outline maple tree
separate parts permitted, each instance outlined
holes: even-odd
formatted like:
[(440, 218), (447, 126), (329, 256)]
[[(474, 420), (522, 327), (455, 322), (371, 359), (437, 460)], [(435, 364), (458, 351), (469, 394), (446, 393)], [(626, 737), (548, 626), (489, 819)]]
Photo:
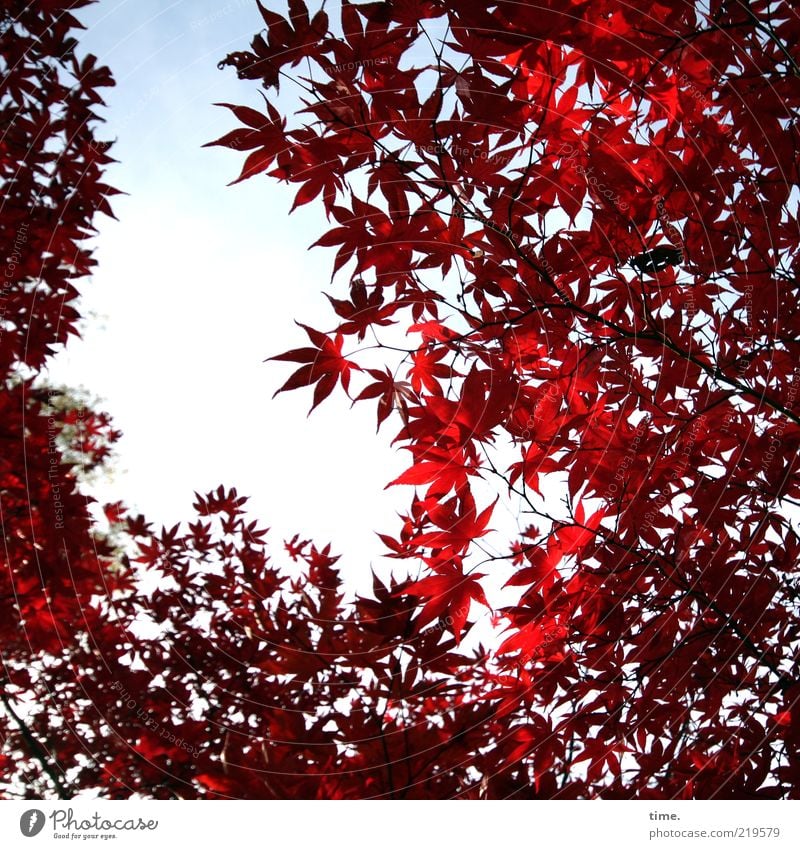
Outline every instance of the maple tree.
[[(358, 403), (378, 399), (378, 425), (394, 423), (393, 441), (411, 453), (412, 465), (393, 484), (414, 488), (399, 532), (381, 535), (390, 557), (423, 566), (423, 574), (404, 589), (419, 605), (414, 630), (444, 619), (457, 642), (501, 575), (506, 585), (496, 622), (503, 635), (489, 657), (484, 699), (498, 699), (520, 743), (493, 768), (521, 761), (514, 793), (552, 795), (783, 796), (798, 791), (798, 719), (797, 450), (798, 263), (797, 174), (800, 22), (791, 4), (750, 2), (674, 3), (549, 2), (537, 5), (424, 0), (342, 4), (338, 20), (291, 0), (287, 19), (259, 4), (267, 32), (222, 62), (262, 85), (266, 110), (233, 111), (246, 125), (214, 143), (249, 152), (239, 180), (262, 173), (297, 185), (296, 207), (318, 199), (333, 227), (314, 244), (335, 249), (332, 330), (307, 330), (315, 346), (277, 357), (303, 363), (283, 388), (315, 384), (315, 406), (338, 384)], [(515, 506), (520, 528), (496, 554), (482, 545), (500, 496)]]
[[(398, 527), (378, 529), (389, 567), (377, 567), (371, 594), (353, 596), (329, 548), (295, 536), (278, 564), (235, 489), (197, 494), (193, 522), (160, 531), (121, 504), (97, 506), (84, 494), (80, 475), (106, 461), (117, 434), (108, 418), (36, 379), (48, 356), (76, 328), (76, 283), (92, 266), (84, 240), (114, 190), (102, 182), (109, 147), (93, 136), (99, 87), (112, 83), (108, 70), (75, 56), (73, 12), (86, 2), (10, 3), (2, 14), (2, 241), (12, 264), (2, 312), (3, 424), (0, 720), (0, 788), (5, 796), (144, 795), (159, 798), (796, 798), (800, 792), (797, 476), (797, 192), (798, 18), (786, 2), (639, 3), (549, 1), (538, 5), (427, 0), (342, 4), (337, 19), (290, 0), (288, 18), (257, 4), (266, 32), (222, 62), (263, 86), (263, 109), (225, 104), (242, 125), (215, 143), (247, 153), (239, 180), (262, 174), (298, 185), (295, 206), (320, 202), (333, 226), (315, 244), (334, 249), (330, 328), (301, 327), (298, 347), (273, 359), (294, 365), (279, 392), (312, 387), (313, 408), (335, 391), (377, 408), (377, 423), (412, 460), (392, 485), (408, 487), (410, 504)], [(491, 607), (489, 629), (474, 624)]]

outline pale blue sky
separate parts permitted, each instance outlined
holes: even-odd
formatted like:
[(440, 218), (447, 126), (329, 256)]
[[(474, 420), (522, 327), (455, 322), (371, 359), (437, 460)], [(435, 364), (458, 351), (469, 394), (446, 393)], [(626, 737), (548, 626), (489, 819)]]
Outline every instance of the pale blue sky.
[[(108, 182), (127, 193), (112, 202), (118, 221), (100, 217), (96, 273), (83, 287), (84, 338), (72, 341), (51, 363), (49, 380), (84, 387), (97, 396), (123, 433), (110, 479), (97, 482), (93, 493), (102, 501), (122, 500), (160, 525), (192, 519), (193, 494), (225, 484), (250, 497), (251, 515), (270, 528), (273, 550), (296, 533), (339, 552), (349, 587), (363, 591), (371, 588), (371, 564), (385, 577), (398, 562), (379, 557), (385, 549), (375, 532), (395, 534), (412, 495), (410, 487), (384, 488), (411, 463), (409, 452), (393, 450), (389, 443), (400, 423), (390, 421), (376, 437), (375, 401), (352, 406), (338, 389), (307, 419), (313, 392), (300, 390), (271, 397), (292, 371), (291, 363), (264, 363), (266, 358), (307, 343), (295, 320), (328, 331), (336, 321), (326, 297), (334, 251), (306, 248), (330, 227), (319, 204), (312, 203), (287, 216), (298, 187), (280, 185), (263, 175), (228, 188), (241, 169), (243, 157), (232, 150), (201, 147), (238, 125), (232, 113), (212, 103), (231, 102), (264, 108), (257, 84), (238, 80), (233, 69), (217, 70), (217, 64), (228, 52), (245, 48), (263, 23), (253, 0), (101, 0), (78, 16), (87, 25), (80, 47), (111, 67), (118, 85), (106, 91), (106, 124), (99, 138), (117, 139)], [(520, 505), (501, 498), (491, 524), (499, 532), (482, 539), (482, 551), (493, 554), (529, 520), (519, 515)], [(499, 492), (493, 479), (474, 485), (480, 508), (489, 505)], [(492, 598), (510, 572), (509, 563), (493, 563)], [(488, 635), (489, 622), (483, 610), (478, 634)]]
[(130, 194), (113, 201), (118, 222), (102, 218), (97, 248), (98, 270), (84, 288), (85, 336), (54, 359), (49, 379), (85, 387), (101, 398), (123, 434), (113, 479), (97, 487), (105, 499), (123, 499), (161, 524), (191, 518), (192, 493), (225, 483), (252, 497), (253, 514), (276, 531), (273, 541), (298, 532), (347, 554), (348, 573), (361, 581), (382, 546), (373, 531), (396, 528), (395, 513), (407, 500), (409, 489), (383, 489), (409, 462), (388, 448), (388, 433), (376, 438), (374, 404), (351, 407), (338, 391), (307, 420), (312, 392), (300, 390), (270, 398), (290, 372), (289, 364), (263, 363), (264, 358), (306, 343), (293, 318), (327, 330), (333, 323), (329, 304), (322, 294), (330, 275), (331, 252), (305, 249), (328, 225), (315, 204), (287, 217), (296, 187), (285, 188), (264, 177), (226, 188), (241, 168), (242, 156), (226, 149), (200, 147), (237, 124), (230, 112), (210, 105), (218, 100), (259, 105), (258, 86), (237, 80), (234, 70), (219, 71), (216, 64), (228, 51), (244, 48), (262, 23), (253, 0), (201, 0), (167, 3), (150, 0), (102, 0), (79, 15), (87, 27), (80, 46), (111, 67), (118, 84), (107, 92), (105, 137), (119, 139), (112, 153), (121, 162), (108, 172), (109, 182)]

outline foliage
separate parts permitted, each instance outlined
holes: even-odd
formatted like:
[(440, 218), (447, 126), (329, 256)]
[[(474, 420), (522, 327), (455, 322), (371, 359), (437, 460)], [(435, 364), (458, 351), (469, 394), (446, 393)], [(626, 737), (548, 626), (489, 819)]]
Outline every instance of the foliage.
[[(267, 33), (224, 61), (266, 89), (267, 111), (233, 109), (244, 125), (215, 143), (249, 152), (240, 179), (260, 173), (298, 185), (296, 206), (319, 199), (333, 227), (314, 244), (335, 248), (333, 328), (313, 331), (314, 348), (279, 357), (305, 363), (284, 388), (316, 383), (315, 404), (340, 382), (359, 403), (378, 398), (378, 423), (388, 419), (414, 463), (394, 484), (414, 487), (400, 532), (383, 536), (390, 556), (424, 566), (423, 576), (407, 588), (419, 601), (416, 627), (445, 616), (457, 641), (505, 556), (516, 568), (506, 585), (516, 593), (500, 612), (507, 633), (492, 657), (494, 681), (483, 697), (513, 705), (529, 785), (574, 795), (779, 796), (796, 793), (799, 772), (797, 535), (798, 361), (798, 113), (797, 14), (787, 3), (563, 3), (525, 4), (422, 1), (342, 4), (338, 21), (293, 0), (288, 21), (261, 7)], [(485, 557), (480, 540), (494, 519), (484, 482), (519, 504), (526, 521), (501, 555)], [(377, 348), (385, 367), (361, 365)], [(299, 110), (284, 105), (291, 81)]]
[[(310, 341), (274, 359), (295, 364), (281, 390), (313, 386), (314, 407), (336, 390), (377, 408), (377, 421), (413, 459), (394, 485), (411, 488), (401, 527), (380, 534), (395, 574), (379, 568), (370, 597), (351, 597), (329, 550), (295, 536), (282, 566), (272, 564), (263, 528), (246, 517), (244, 497), (223, 488), (196, 498), (194, 522), (160, 531), (119, 504), (104, 507), (105, 527), (93, 520), (75, 463), (103, 464), (115, 435), (106, 416), (54, 399), (32, 381), (51, 351), (76, 325), (74, 282), (92, 267), (84, 240), (113, 190), (100, 181), (109, 154), (92, 130), (107, 70), (74, 56), (72, 3), (9, 4), (3, 30), (2, 240), (14, 263), (2, 313), (3, 431), (0, 727), (4, 794), (275, 798), (620, 798), (797, 797), (800, 784), (797, 554), (797, 279), (798, 20), (789, 3), (627, 4), (547, 1), (532, 15), (525, 3), (423, 0), (343, 4), (337, 21), (291, 0), (288, 20), (258, 4), (267, 32), (222, 62), (264, 86), (265, 111), (227, 104), (242, 125), (215, 143), (247, 153), (240, 180), (263, 174), (298, 185), (295, 205), (320, 202), (333, 226), (315, 244), (334, 249), (330, 329), (303, 328)], [(491, 554), (500, 504), (518, 510), (523, 523)], [(491, 605), (494, 629), (487, 648), (475, 637), (478, 611)]]

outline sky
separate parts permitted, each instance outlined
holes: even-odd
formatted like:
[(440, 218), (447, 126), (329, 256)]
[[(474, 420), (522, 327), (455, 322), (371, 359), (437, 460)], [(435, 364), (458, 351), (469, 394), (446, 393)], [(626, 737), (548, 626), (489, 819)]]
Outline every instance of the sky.
[(237, 125), (234, 116), (214, 102), (260, 105), (257, 84), (238, 80), (233, 69), (217, 70), (217, 62), (234, 49), (244, 49), (263, 24), (253, 0), (102, 0), (77, 15), (87, 28), (81, 37), (81, 53), (93, 53), (113, 70), (117, 86), (106, 91), (105, 123), (97, 137), (117, 140), (111, 154), (119, 161), (107, 174), (108, 182), (127, 193), (112, 202), (117, 221), (99, 216), (95, 274), (82, 285), (83, 334), (55, 356), (46, 375), (51, 382), (86, 387), (123, 433), (110, 476), (94, 485), (94, 494), (103, 501), (121, 500), (159, 525), (192, 519), (193, 494), (224, 484), (249, 497), (253, 517), (272, 529), (272, 546), (298, 533), (343, 554), (348, 576), (361, 586), (383, 547), (374, 531), (394, 530), (410, 490), (384, 486), (410, 464), (407, 458), (390, 447), (388, 430), (375, 436), (375, 404), (351, 404), (337, 391), (307, 419), (312, 392), (300, 390), (271, 397), (292, 371), (291, 364), (263, 362), (269, 357), (305, 344), (306, 336), (293, 320), (330, 330), (333, 316), (324, 293), (330, 277), (332, 252), (308, 247), (329, 225), (315, 203), (287, 216), (295, 191), (262, 176), (228, 188), (241, 169), (242, 155), (226, 149), (201, 147)]

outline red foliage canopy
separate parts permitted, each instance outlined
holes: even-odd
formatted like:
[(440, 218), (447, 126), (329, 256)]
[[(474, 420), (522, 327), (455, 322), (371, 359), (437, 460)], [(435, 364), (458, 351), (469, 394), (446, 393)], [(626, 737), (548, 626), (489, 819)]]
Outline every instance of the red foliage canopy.
[[(190, 797), (771, 798), (800, 795), (800, 694), (797, 560), (798, 332), (798, 19), (789, 3), (545, 2), (533, 14), (524, 3), (421, 0), (343, 4), (337, 21), (292, 0), (288, 20), (258, 4), (267, 32), (223, 62), (265, 87), (266, 110), (229, 106), (243, 125), (215, 143), (248, 152), (239, 180), (263, 173), (298, 185), (296, 206), (320, 199), (332, 226), (315, 244), (334, 249), (331, 328), (304, 328), (311, 342), (274, 358), (296, 364), (282, 390), (314, 387), (314, 407), (337, 388), (376, 410), (413, 463), (393, 484), (412, 487), (408, 512), (380, 537), (401, 576), (377, 575), (372, 598), (349, 598), (329, 551), (295, 538), (286, 547), (294, 566), (272, 567), (261, 529), (244, 515), (244, 499), (223, 489), (197, 499), (195, 523), (158, 532), (117, 504), (107, 508), (111, 532), (93, 530), (65, 461), (69, 428), (55, 445), (71, 502), (60, 534), (54, 534), (46, 427), (28, 430), (32, 393), (8, 386), (20, 429), (10, 436), (22, 452), (3, 469), (3, 532), (18, 549), (4, 552), (3, 603), (13, 617), (3, 643), (6, 792)], [(2, 109), (20, 109), (54, 136), (87, 131), (95, 87), (109, 81), (90, 61), (70, 70), (87, 81), (71, 90), (31, 61), (3, 91)], [(40, 366), (53, 339), (34, 293), (43, 249), (27, 247), (31, 264), (13, 290), (29, 300), (37, 354), (11, 347), (8, 374)], [(31, 199), (44, 178), (35, 157), (12, 216), (3, 208), (4, 241), (27, 214), (38, 231), (62, 232)], [(19, 5), (17, 29), (55, 34), (37, 44), (67, 70), (66, 30), (48, 14)], [(76, 182), (81, 199), (65, 208), (88, 215), (109, 192), (92, 170)], [(87, 267), (59, 253), (45, 284), (69, 300), (68, 276)], [(81, 157), (107, 155), (87, 138), (83, 147), (52, 161), (69, 176)], [(41, 470), (25, 513), (24, 458), (34, 453)], [(77, 247), (91, 216), (67, 224), (55, 244)], [(74, 129), (56, 114), (68, 92), (85, 111)], [(28, 161), (22, 146), (3, 153), (4, 176)], [(492, 626), (473, 623), (491, 604)], [(45, 104), (28, 103), (33, 79)]]

